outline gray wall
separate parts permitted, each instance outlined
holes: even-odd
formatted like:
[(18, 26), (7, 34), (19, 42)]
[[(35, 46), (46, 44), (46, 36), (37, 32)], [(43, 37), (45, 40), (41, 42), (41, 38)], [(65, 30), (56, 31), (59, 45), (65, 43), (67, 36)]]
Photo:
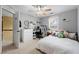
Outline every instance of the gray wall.
[(45, 26), (49, 27), (49, 19), (48, 21), (49, 17), (42, 17), (44, 18), (40, 18), (40, 25), (47, 25)]
[(20, 14), (20, 19), (22, 23), (22, 29), (24, 29), (24, 25), (25, 27), (24, 22), (25, 20), (32, 21), (35, 23), (36, 23), (36, 26), (40, 24), (37, 24), (37, 20), (38, 22), (39, 20), (39, 18), (35, 17), (25, 14)]
[(42, 33), (43, 37), (47, 35), (47, 29), (49, 26), (49, 20), (48, 22), (49, 17), (42, 17), (44, 18), (40, 18), (40, 25), (45, 25), (46, 26), (48, 27), (43, 27), (41, 26), (41, 28), (43, 35)]
[[(58, 15), (59, 17), (59, 27), (65, 30), (72, 32), (77, 32), (77, 9), (72, 10), (68, 11), (62, 13)], [(66, 21), (63, 21), (63, 19), (66, 19)]]
[(9, 12), (8, 11), (3, 9), (2, 12), (2, 16), (12, 16), (13, 18), (13, 14)]
[(79, 7), (78, 9), (78, 15), (77, 13), (78, 17), (78, 22), (77, 20), (78, 26), (77, 25), (78, 28), (78, 41), (79, 39)]
[[(50, 16), (50, 17), (43, 17), (43, 18), (40, 18), (40, 20), (41, 20), (42, 24), (46, 24), (49, 27), (49, 20), (50, 20), (50, 17), (52, 17), (52, 21), (54, 17), (56, 17), (57, 16), (59, 18), (59, 28), (61, 28), (67, 31), (70, 31), (70, 32), (77, 32), (77, 9), (73, 9), (73, 10), (66, 11), (59, 14), (53, 16)], [(67, 19), (67, 21), (63, 21), (63, 19)], [(68, 22), (67, 22), (68, 21)]]
[[(20, 14), (20, 19), (22, 24), (21, 31), (22, 29), (21, 34), (20, 39), (21, 37), (24, 42), (23, 38), (24, 40), (24, 30), (25, 24), (24, 26), (24, 21), (28, 20), (29, 21), (33, 21), (35, 24), (38, 20), (39, 22), (39, 18), (35, 17), (25, 14)], [(39, 24), (36, 24), (37, 27)]]

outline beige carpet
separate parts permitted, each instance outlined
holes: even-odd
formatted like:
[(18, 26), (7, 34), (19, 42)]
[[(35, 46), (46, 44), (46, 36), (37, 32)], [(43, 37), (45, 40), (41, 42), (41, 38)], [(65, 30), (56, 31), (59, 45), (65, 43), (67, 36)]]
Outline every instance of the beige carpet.
[(39, 39), (33, 39), (35, 40), (30, 40), (26, 42), (22, 43), (20, 43), (20, 48), (16, 49), (13, 45), (13, 48), (11, 49), (7, 49), (6, 51), (6, 48), (4, 49), (3, 54), (42, 54), (40, 52), (35, 49), (36, 44), (38, 43)]

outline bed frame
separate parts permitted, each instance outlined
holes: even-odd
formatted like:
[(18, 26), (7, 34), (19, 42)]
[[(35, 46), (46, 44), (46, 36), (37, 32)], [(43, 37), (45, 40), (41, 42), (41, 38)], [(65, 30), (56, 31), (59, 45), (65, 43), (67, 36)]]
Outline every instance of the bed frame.
[(76, 32), (75, 36), (76, 34), (76, 41), (78, 41), (79, 43), (78, 37), (78, 33)]
[(44, 52), (37, 48), (36, 49), (36, 50), (43, 54), (48, 54)]

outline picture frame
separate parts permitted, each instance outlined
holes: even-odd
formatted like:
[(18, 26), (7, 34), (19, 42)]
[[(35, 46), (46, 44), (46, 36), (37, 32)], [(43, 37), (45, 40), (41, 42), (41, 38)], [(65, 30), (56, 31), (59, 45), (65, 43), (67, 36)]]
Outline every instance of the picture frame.
[(24, 22), (24, 28), (27, 29), (29, 28), (29, 22), (30, 21), (26, 20)]

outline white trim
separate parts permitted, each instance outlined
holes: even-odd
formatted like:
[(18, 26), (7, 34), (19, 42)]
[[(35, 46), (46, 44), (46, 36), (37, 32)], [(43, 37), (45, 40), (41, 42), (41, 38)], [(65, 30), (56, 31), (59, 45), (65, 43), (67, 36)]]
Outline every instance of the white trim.
[(2, 53), (2, 6), (0, 6), (0, 53)]

